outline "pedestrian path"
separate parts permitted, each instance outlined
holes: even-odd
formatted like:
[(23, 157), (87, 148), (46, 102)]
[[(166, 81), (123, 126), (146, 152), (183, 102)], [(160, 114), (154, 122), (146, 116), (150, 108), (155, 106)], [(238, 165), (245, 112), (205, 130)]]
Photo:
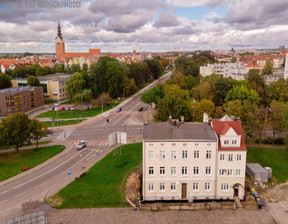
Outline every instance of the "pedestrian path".
[[(109, 143), (108, 139), (103, 139), (99, 140), (100, 139), (96, 140), (84, 140), (87, 142), (87, 146), (93, 147), (96, 146), (108, 146), (109, 144)], [(77, 143), (81, 141), (82, 140), (75, 140), (73, 141), (71, 142), (75, 144)]]

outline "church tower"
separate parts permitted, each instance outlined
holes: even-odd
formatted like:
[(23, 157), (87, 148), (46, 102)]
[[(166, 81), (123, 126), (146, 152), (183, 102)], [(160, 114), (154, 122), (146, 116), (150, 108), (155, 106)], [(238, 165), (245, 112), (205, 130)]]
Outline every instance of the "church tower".
[(65, 46), (64, 39), (62, 35), (61, 30), (60, 22), (58, 20), (58, 30), (57, 35), (55, 40), (56, 54), (56, 58), (60, 60), (65, 52)]

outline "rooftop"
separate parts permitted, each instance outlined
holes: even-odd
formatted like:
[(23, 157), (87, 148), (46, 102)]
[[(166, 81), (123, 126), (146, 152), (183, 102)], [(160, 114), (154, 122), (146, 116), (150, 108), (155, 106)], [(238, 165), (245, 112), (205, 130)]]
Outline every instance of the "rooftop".
[(144, 130), (143, 137), (144, 141), (150, 140), (155, 141), (169, 141), (167, 140), (180, 141), (184, 140), (187, 141), (217, 141), (217, 138), (213, 130), (209, 124), (205, 123), (185, 123), (178, 125), (180, 126), (173, 125), (168, 122), (159, 122), (155, 123), (151, 123), (147, 125), (144, 125)]
[(44, 87), (28, 86), (20, 86), (22, 87), (17, 87), (2, 89), (0, 90), (0, 94), (5, 94), (9, 93), (10, 94), (23, 92), (24, 91), (33, 90), (37, 88), (42, 88)]

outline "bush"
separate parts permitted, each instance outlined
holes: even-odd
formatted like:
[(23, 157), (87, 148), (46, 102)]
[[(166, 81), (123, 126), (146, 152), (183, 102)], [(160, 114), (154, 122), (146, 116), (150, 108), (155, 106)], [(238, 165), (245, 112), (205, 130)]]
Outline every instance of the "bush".
[[(275, 138), (274, 140), (274, 144), (277, 145), (284, 145), (285, 143), (284, 142), (284, 138)], [(272, 144), (272, 139), (269, 137), (265, 139), (263, 139), (262, 143), (267, 144)]]

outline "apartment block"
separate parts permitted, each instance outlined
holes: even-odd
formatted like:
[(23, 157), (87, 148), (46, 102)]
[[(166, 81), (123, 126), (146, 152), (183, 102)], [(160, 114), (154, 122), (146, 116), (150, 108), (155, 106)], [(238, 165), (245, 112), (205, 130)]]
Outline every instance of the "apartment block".
[(44, 105), (44, 101), (43, 88), (41, 87), (32, 87), (28, 86), (26, 87), (20, 87), (1, 89), (0, 92), (0, 116), (5, 116), (9, 114), (9, 113), (22, 112), (26, 112)]
[(176, 122), (176, 125), (167, 122), (153, 123), (144, 126), (143, 145), (143, 196), (145, 201), (166, 200), (181, 200), (186, 201), (203, 200), (228, 199), (232, 200), (234, 196), (243, 199), (244, 195), (245, 168), (246, 162), (246, 150), (240, 121), (214, 121), (211, 123), (192, 123)]

